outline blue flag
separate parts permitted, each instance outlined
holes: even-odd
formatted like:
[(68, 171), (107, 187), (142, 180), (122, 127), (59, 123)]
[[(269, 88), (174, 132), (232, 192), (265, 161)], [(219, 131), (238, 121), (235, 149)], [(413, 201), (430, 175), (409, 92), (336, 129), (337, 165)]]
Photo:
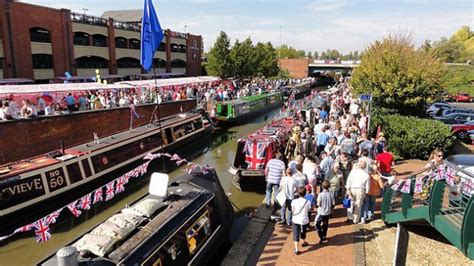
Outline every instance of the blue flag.
[(145, 71), (149, 71), (152, 67), (154, 54), (159, 47), (161, 43), (163, 36), (163, 32), (154, 8), (153, 4), (151, 0), (145, 0), (144, 4), (144, 8), (142, 20), (141, 39), (141, 54), (140, 61), (142, 66)]

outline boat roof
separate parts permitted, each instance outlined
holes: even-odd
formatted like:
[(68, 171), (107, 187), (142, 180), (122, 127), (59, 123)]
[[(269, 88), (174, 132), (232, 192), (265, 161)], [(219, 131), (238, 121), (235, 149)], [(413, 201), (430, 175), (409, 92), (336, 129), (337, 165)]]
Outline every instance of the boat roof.
[(297, 125), (297, 121), (292, 118), (284, 118), (274, 121), (250, 135), (248, 136), (247, 140), (259, 142), (266, 141), (274, 142), (278, 137), (279, 132), (280, 133), (285, 135), (289, 133), (293, 127)]
[[(64, 154), (62, 156), (54, 158), (48, 154), (42, 155), (24, 160), (8, 163), (9, 164), (0, 165), (0, 181), (7, 176), (17, 175), (32, 170), (52, 165), (98, 150), (105, 148), (108, 146), (124, 141), (155, 130), (159, 130), (159, 125), (151, 123), (149, 124), (137, 127), (130, 131), (128, 130), (105, 137), (100, 138), (98, 141), (92, 141), (66, 149)], [(172, 116), (163, 120), (162, 121), (161, 127), (165, 127), (183, 120), (191, 120), (197, 117), (200, 117), (200, 114), (188, 113)]]
[[(168, 186), (167, 193), (170, 196), (163, 198), (148, 194), (143, 197), (97, 226), (68, 245), (77, 244), (84, 236), (93, 234), (94, 229), (108, 223), (113, 223), (113, 217), (127, 212), (123, 210), (137, 208), (143, 202), (151, 200), (157, 202), (158, 207), (149, 218), (141, 217), (139, 224), (136, 225), (131, 232), (119, 238), (113, 237), (114, 244), (109, 247), (103, 256), (99, 256), (93, 260), (98, 263), (103, 259), (117, 263), (126, 259), (128, 255), (138, 248), (158, 231), (170, 222), (176, 222), (172, 220), (178, 217), (177, 215), (185, 211), (187, 207), (212, 198), (212, 192), (192, 182), (193, 175), (186, 173), (173, 182), (178, 185)], [(39, 265), (58, 265), (56, 254), (39, 263)], [(215, 172), (211, 171), (203, 176), (215, 176)], [(191, 211), (195, 211), (195, 205)], [(160, 239), (161, 242), (167, 239)], [(179, 226), (178, 222), (175, 226)]]
[(249, 96), (238, 99), (222, 102), (222, 104), (226, 104), (237, 105), (246, 103), (250, 101), (253, 101), (268, 97), (269, 96), (277, 94), (280, 94), (280, 92), (269, 92), (271, 93), (266, 93), (262, 94)]

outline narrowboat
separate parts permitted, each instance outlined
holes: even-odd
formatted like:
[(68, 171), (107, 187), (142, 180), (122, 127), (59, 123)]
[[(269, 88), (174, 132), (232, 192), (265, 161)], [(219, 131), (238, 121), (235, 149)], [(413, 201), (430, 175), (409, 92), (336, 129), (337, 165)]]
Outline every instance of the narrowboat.
[(234, 211), (219, 181), (215, 169), (208, 169), (204, 173), (198, 168), (174, 180), (166, 189), (168, 181), (167, 175), (156, 173), (152, 174), (149, 191), (147, 195), (125, 208), (57, 252), (39, 263), (39, 265), (53, 266), (60, 265), (207, 265), (215, 263), (213, 259), (223, 253), (222, 249), (230, 246), (229, 234), (233, 223)]
[(97, 138), (93, 141), (66, 149), (51, 152), (47, 154), (0, 166), (0, 222), (1, 226), (0, 235), (5, 235), (10, 233), (18, 227), (31, 223), (44, 216), (79, 198), (86, 191), (91, 191), (128, 172), (143, 163), (142, 159), (146, 154), (160, 151), (173, 152), (179, 149), (185, 149), (189, 144), (211, 139), (213, 126), (201, 113), (194, 113), (188, 112), (163, 119), (158, 123), (154, 122), (109, 136), (101, 138)]
[(250, 96), (235, 100), (220, 102), (215, 105), (216, 112), (214, 117), (219, 126), (226, 126), (242, 124), (251, 119), (283, 105), (283, 95), (279, 92), (274, 92), (272, 93)]
[(312, 90), (311, 83), (307, 82), (305, 83), (299, 84), (297, 85), (292, 88), (292, 92), (294, 95), (294, 99), (297, 100), (302, 99), (307, 96), (311, 94)]
[(234, 162), (229, 171), (232, 175), (231, 179), (233, 185), (242, 191), (247, 191), (260, 190), (264, 189), (266, 184), (265, 177), (265, 168), (268, 161), (273, 158), (275, 152), (280, 151), (283, 155), (285, 148), (293, 127), (299, 124), (297, 120), (291, 117), (287, 117), (274, 121), (250, 135), (245, 139), (238, 139), (237, 146)]

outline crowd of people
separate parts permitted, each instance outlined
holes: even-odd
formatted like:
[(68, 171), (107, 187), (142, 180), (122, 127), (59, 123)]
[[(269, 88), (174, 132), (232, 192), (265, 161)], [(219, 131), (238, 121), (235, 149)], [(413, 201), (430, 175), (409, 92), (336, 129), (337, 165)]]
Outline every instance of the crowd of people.
[[(274, 154), (274, 158), (268, 161), (265, 170), (267, 184), (265, 200), (267, 207), (271, 207), (273, 197), (278, 202), (272, 206), (281, 206), (280, 224), (293, 227), (294, 252), (298, 255), (300, 238), (303, 246), (307, 245), (305, 239), (310, 222), (314, 218), (314, 223), (321, 243), (325, 242), (331, 213), (337, 201), (341, 201), (345, 198), (350, 199), (351, 205), (347, 210), (347, 218), (354, 223), (365, 223), (374, 218), (376, 198), (381, 196), (387, 183), (386, 177), (394, 175), (392, 168), (394, 164), (394, 158), (387, 148), (387, 142), (381, 131), (376, 138), (368, 138), (369, 116), (365, 114), (364, 108), (358, 100), (354, 99), (349, 86), (347, 82), (343, 81), (337, 85), (335, 90), (320, 97), (320, 106), (314, 110), (315, 114), (314, 121), (304, 121), (302, 125), (295, 127), (293, 133), (284, 151), (279, 151)], [(316, 208), (316, 216), (312, 218), (311, 214)]]
[(230, 100), (261, 93), (272, 90), (277, 90), (285, 86), (301, 83), (302, 79), (272, 80), (261, 78), (256, 78), (249, 80), (223, 80), (215, 82), (200, 83), (162, 87), (158, 88), (142, 88), (139, 94), (136, 89), (103, 91), (105, 90), (83, 92), (75, 94), (69, 93), (62, 98), (47, 102), (43, 96), (37, 97), (35, 102), (29, 99), (25, 99), (21, 101), (21, 106), (11, 96), (4, 99), (0, 99), (0, 120), (12, 120), (24, 118), (32, 118), (44, 115), (54, 115), (65, 114), (78, 111), (97, 110), (106, 108), (127, 107), (131, 104), (137, 105), (151, 103), (157, 103), (175, 101), (190, 99), (195, 99), (203, 107), (207, 108), (207, 104), (216, 101), (221, 101)]

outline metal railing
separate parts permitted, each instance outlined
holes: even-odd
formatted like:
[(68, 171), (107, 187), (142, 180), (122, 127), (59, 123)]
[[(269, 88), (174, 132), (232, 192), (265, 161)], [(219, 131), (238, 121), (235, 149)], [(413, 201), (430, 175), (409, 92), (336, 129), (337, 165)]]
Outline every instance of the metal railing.
[(106, 26), (107, 24), (107, 19), (105, 18), (88, 15), (77, 13), (71, 13), (71, 21), (74, 22), (86, 24), (95, 25)]

